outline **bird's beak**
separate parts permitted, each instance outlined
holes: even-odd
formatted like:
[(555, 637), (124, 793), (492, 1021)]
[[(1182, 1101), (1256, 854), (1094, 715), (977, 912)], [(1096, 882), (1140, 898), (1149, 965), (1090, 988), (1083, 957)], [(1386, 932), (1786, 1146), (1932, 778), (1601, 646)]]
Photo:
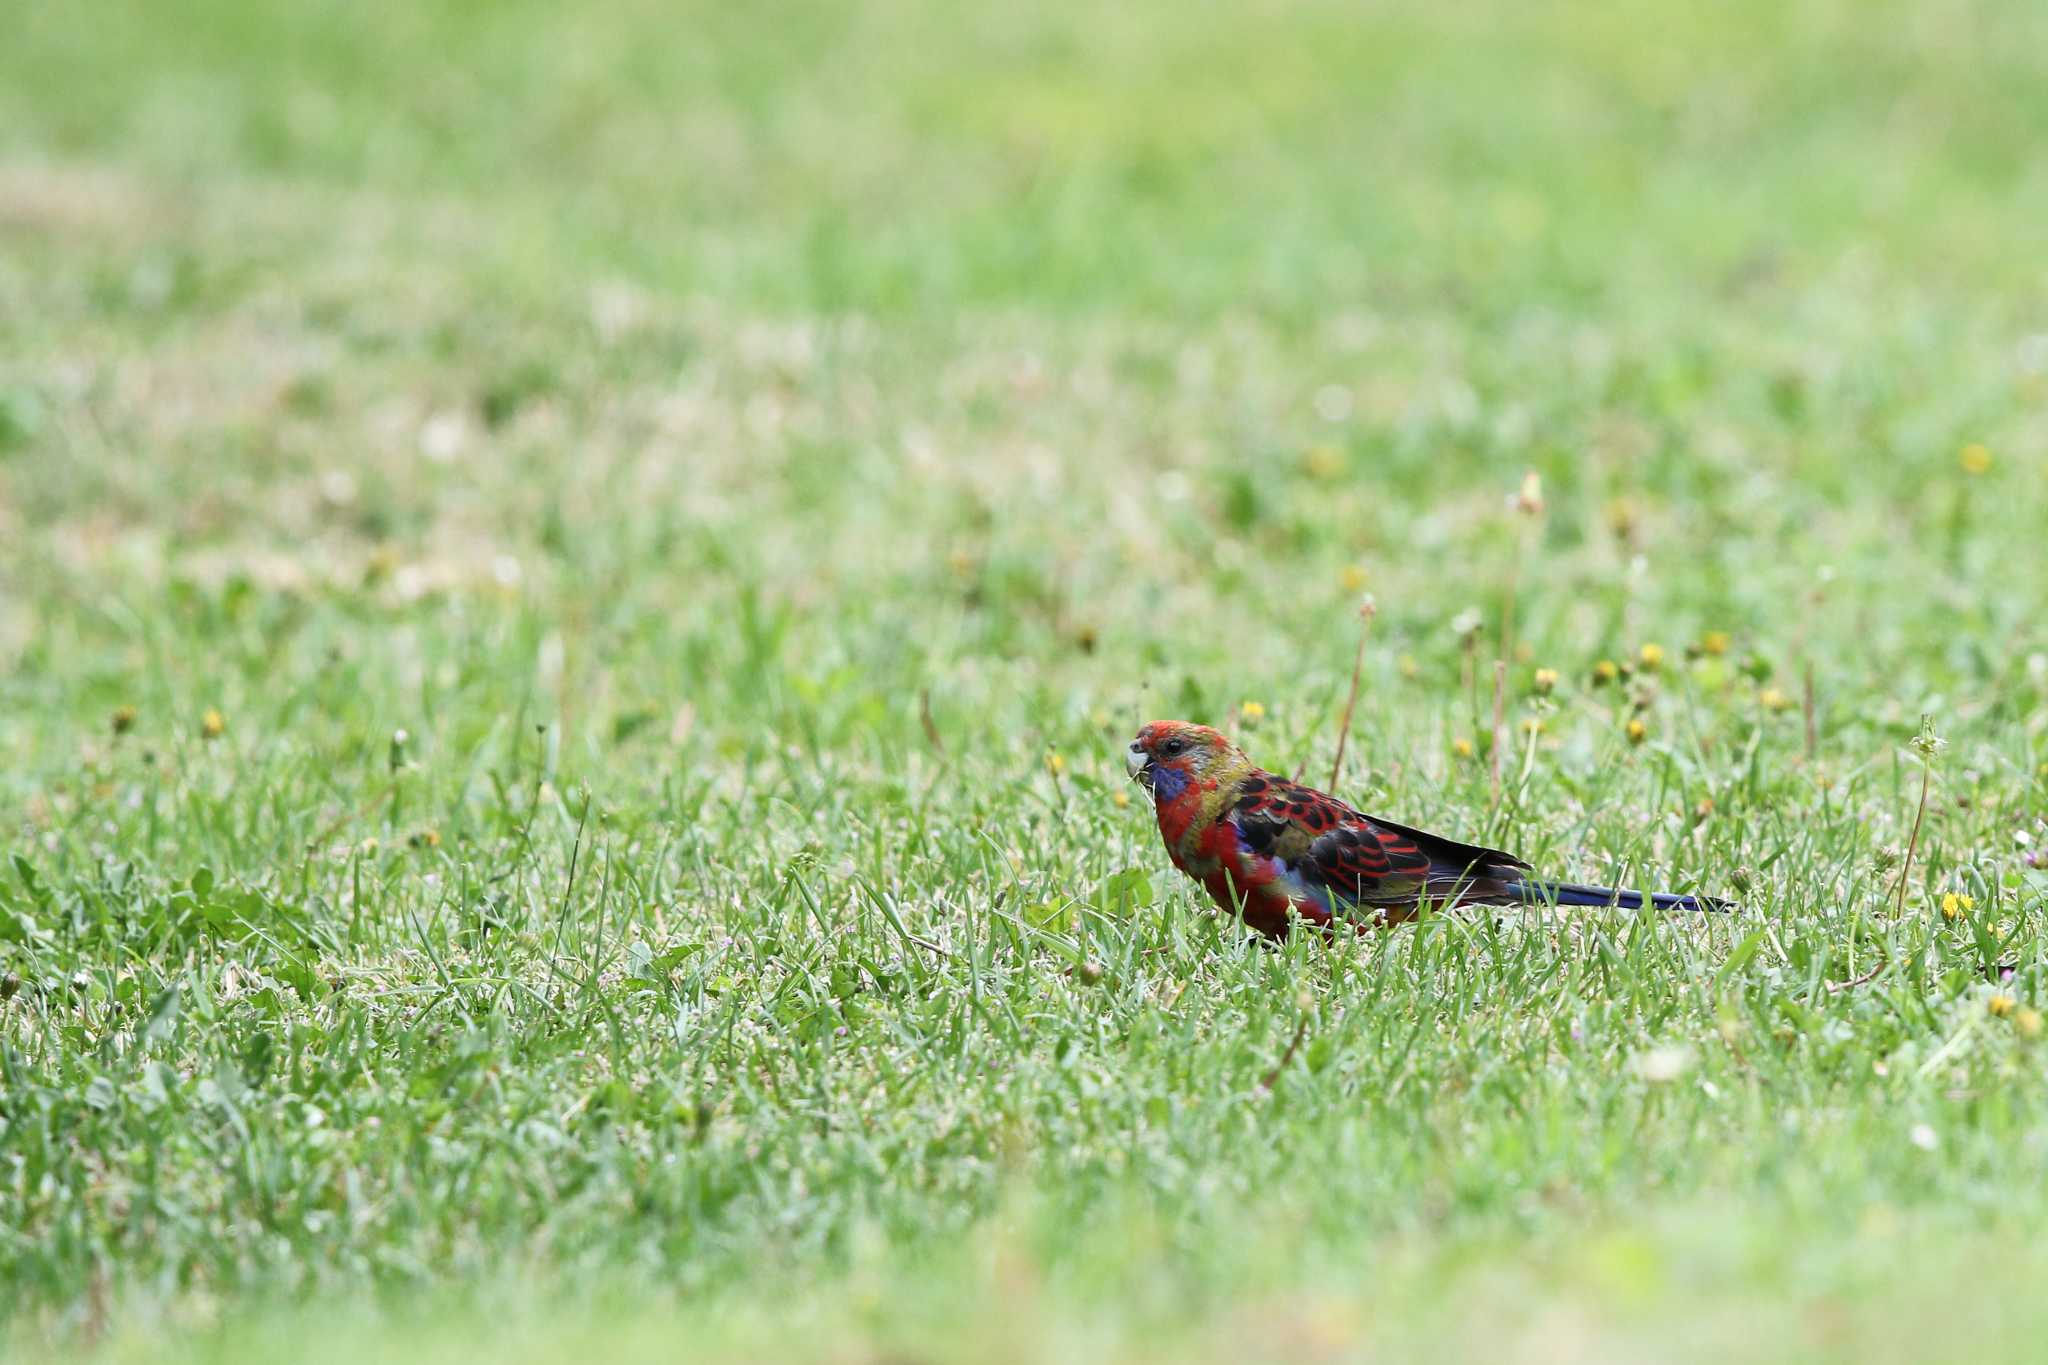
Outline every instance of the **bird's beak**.
[(1142, 782), (1146, 780), (1150, 757), (1141, 745), (1135, 742), (1127, 749), (1125, 758), (1127, 771), (1132, 778)]

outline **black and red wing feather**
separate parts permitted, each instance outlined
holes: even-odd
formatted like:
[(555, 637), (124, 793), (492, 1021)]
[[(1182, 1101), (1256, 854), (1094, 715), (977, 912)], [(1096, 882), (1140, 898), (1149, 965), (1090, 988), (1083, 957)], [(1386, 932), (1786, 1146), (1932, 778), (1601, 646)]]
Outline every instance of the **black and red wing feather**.
[(1280, 860), (1300, 881), (1347, 902), (1383, 905), (1412, 903), (1425, 893), (1460, 900), (1486, 898), (1527, 864), (1502, 851), (1462, 843), (1366, 815), (1325, 793), (1269, 775), (1247, 780), (1231, 816), (1246, 846), (1254, 853)]
[(1516, 856), (1501, 850), (1455, 841), (1445, 837), (1396, 823), (1381, 817), (1368, 817), (1373, 824), (1383, 831), (1404, 837), (1428, 855), (1433, 863), (1462, 872), (1476, 870), (1500, 870), (1529, 871), (1530, 865)]

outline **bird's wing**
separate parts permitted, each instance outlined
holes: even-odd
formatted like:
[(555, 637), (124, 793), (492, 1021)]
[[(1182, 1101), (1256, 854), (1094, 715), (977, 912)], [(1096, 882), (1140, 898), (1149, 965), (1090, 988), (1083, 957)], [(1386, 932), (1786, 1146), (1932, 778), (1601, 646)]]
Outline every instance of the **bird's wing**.
[(1316, 790), (1274, 777), (1247, 781), (1230, 816), (1247, 848), (1259, 856), (1273, 858), (1309, 892), (1322, 892), (1348, 903), (1381, 903), (1411, 901), (1430, 882), (1431, 858), (1407, 833), (1379, 825), (1342, 802)]
[(1513, 854), (1500, 850), (1461, 842), (1393, 822), (1377, 815), (1367, 818), (1380, 829), (1405, 837), (1424, 851), (1435, 864), (1461, 872), (1497, 868), (1523, 871), (1530, 870), (1530, 865)]
[(1249, 851), (1276, 860), (1308, 893), (1356, 904), (1379, 905), (1411, 903), (1424, 893), (1460, 899), (1490, 892), (1496, 879), (1526, 867), (1519, 859), (1502, 851), (1461, 843), (1362, 813), (1323, 792), (1267, 775), (1246, 782), (1230, 817)]

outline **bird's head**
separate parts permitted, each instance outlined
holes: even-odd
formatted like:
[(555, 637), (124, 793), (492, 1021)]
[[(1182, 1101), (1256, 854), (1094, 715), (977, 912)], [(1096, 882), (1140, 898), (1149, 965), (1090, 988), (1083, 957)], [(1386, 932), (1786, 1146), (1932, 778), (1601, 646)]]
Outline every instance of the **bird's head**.
[(1244, 754), (1216, 729), (1183, 721), (1161, 720), (1143, 725), (1125, 753), (1128, 773), (1165, 801), (1177, 797), (1191, 782), (1222, 781), (1251, 766)]

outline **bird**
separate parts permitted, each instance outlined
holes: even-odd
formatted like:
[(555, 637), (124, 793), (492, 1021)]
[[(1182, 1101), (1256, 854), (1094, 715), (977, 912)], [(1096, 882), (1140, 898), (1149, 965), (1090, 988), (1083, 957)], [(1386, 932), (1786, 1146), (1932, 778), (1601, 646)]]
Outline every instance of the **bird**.
[[(1326, 931), (1345, 923), (1362, 930), (1412, 919), (1426, 907), (1477, 905), (1548, 905), (1642, 909), (1645, 895), (1636, 891), (1537, 878), (1530, 865), (1510, 853), (1454, 840), (1364, 813), (1331, 795), (1263, 770), (1215, 728), (1183, 721), (1160, 720), (1143, 725), (1125, 753), (1127, 770), (1153, 797), (1160, 834), (1175, 867), (1201, 884), (1218, 906), (1268, 938), (1283, 939), (1296, 919)], [(1650, 903), (1663, 910), (1727, 912), (1732, 903), (1704, 895), (1652, 893)]]

